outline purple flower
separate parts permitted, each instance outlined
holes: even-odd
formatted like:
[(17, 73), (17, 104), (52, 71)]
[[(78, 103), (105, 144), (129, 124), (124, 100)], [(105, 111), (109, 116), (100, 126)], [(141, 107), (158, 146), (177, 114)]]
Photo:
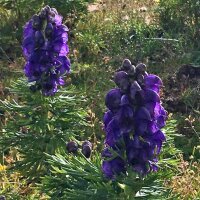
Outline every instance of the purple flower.
[(70, 71), (70, 60), (65, 56), (69, 53), (69, 49), (67, 44), (68, 38), (68, 28), (62, 24), (62, 18), (57, 12), (55, 8), (50, 8), (49, 6), (45, 6), (38, 15), (34, 15), (26, 24), (24, 27), (23, 36), (23, 43), (22, 45), (23, 49), (23, 53), (26, 60), (26, 64), (24, 68), (25, 75), (28, 77), (28, 82), (33, 82), (38, 90), (41, 90), (43, 94), (48, 96), (53, 95), (57, 92), (58, 86), (64, 84), (63, 76)]
[[(157, 171), (158, 167), (156, 163), (158, 162), (158, 156), (161, 150), (163, 142), (165, 141), (165, 135), (160, 129), (164, 127), (167, 117), (167, 113), (161, 104), (159, 93), (162, 83), (161, 79), (157, 76), (152, 74), (148, 75), (146, 71), (146, 65), (142, 63), (138, 64), (134, 69), (134, 73), (128, 74), (133, 66), (129, 60), (125, 59), (120, 70), (115, 73), (114, 81), (119, 88), (111, 89), (106, 96), (105, 103), (108, 109), (104, 116), (104, 129), (106, 133), (105, 144), (110, 149), (106, 148), (103, 152), (101, 157), (105, 158), (102, 165), (103, 172), (107, 178), (114, 179), (116, 175), (122, 172), (125, 173), (127, 167), (131, 167), (132, 170), (143, 176), (153, 171)], [(126, 155), (126, 158), (122, 157), (119, 155)], [(113, 154), (117, 154), (114, 157)]]
[(158, 93), (160, 89), (163, 84), (161, 79), (157, 76), (152, 74), (150, 74), (144, 77), (144, 79), (145, 85), (147, 89), (151, 89)]
[(113, 112), (115, 112), (119, 109), (121, 101), (122, 94), (120, 90), (121, 89), (115, 88), (117, 89), (113, 89), (108, 92), (106, 96), (105, 103), (108, 109), (109, 109)]
[(106, 160), (103, 161), (102, 166), (102, 170), (105, 176), (110, 179), (114, 179), (116, 175), (119, 175), (121, 173), (125, 173), (126, 169), (125, 171), (125, 162), (121, 157), (116, 155), (117, 156), (112, 155), (112, 154), (109, 150), (108, 148), (105, 148), (102, 153), (102, 158), (103, 156)]
[(130, 82), (129, 77), (127, 73), (123, 71), (120, 71), (115, 73), (114, 81), (119, 88), (123, 91), (125, 91), (123, 92), (127, 91), (130, 85)]
[(109, 123), (106, 128), (106, 138), (105, 143), (112, 147), (114, 147), (115, 146), (117, 141), (121, 138), (122, 134), (120, 130), (120, 127), (118, 122), (114, 117)]

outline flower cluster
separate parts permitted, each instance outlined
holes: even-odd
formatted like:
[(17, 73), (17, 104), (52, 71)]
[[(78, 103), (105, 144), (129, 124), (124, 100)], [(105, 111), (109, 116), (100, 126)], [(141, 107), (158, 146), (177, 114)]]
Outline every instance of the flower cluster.
[(57, 87), (64, 84), (63, 75), (70, 71), (70, 64), (69, 59), (65, 56), (68, 54), (69, 50), (67, 43), (68, 39), (68, 28), (62, 24), (62, 17), (60, 16), (55, 8), (50, 8), (49, 6), (45, 6), (38, 15), (34, 15), (26, 24), (24, 27), (23, 36), (23, 53), (26, 60), (26, 64), (24, 68), (25, 75), (28, 77), (28, 82), (35, 82), (35, 84), (31, 86), (31, 90), (35, 91), (40, 89), (44, 95), (54, 95), (57, 91)]
[(106, 133), (105, 148), (102, 153), (104, 160), (102, 166), (103, 172), (107, 178), (113, 179), (118, 174), (126, 172), (127, 167), (131, 167), (134, 171), (143, 176), (152, 171), (156, 171), (158, 168), (156, 164), (158, 160), (157, 157), (161, 150), (162, 144), (165, 139), (165, 135), (160, 129), (165, 126), (165, 122), (167, 118), (167, 113), (161, 104), (159, 93), (162, 83), (161, 79), (157, 76), (146, 72), (146, 65), (142, 63), (138, 64), (136, 67), (131, 64), (130, 60), (126, 59), (123, 62), (122, 67), (114, 74), (114, 81), (118, 87), (110, 90), (107, 94), (105, 99), (105, 103), (108, 109), (104, 116), (104, 128)]

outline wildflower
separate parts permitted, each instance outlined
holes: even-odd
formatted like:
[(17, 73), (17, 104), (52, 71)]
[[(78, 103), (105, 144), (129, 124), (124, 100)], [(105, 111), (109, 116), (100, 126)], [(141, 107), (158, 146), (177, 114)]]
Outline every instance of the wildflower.
[(5, 171), (7, 167), (5, 165), (1, 165), (0, 163), (0, 172), (3, 171)]
[[(105, 102), (108, 110), (104, 115), (104, 129), (106, 133), (105, 144), (106, 148), (101, 155), (104, 159), (102, 166), (102, 170), (106, 177), (112, 179), (118, 174), (124, 172), (127, 167), (131, 167), (136, 172), (141, 175), (145, 175), (150, 172), (158, 170), (157, 164), (158, 160), (158, 156), (161, 150), (163, 141), (165, 141), (165, 135), (160, 129), (164, 127), (167, 117), (167, 113), (161, 104), (159, 93), (162, 83), (161, 79), (157, 76), (146, 72), (147, 66), (140, 62), (136, 67), (131, 64), (130, 60), (126, 59), (122, 62), (122, 66), (115, 74), (114, 81), (118, 87), (110, 90), (106, 96)], [(120, 155), (126, 155), (123, 159)]]
[(23, 52), (26, 62), (24, 69), (25, 74), (28, 78), (28, 82), (34, 82), (34, 86), (30, 88), (33, 91), (41, 90), (44, 95), (53, 95), (57, 92), (58, 86), (64, 84), (63, 76), (70, 71), (70, 64), (69, 59), (65, 56), (68, 54), (69, 50), (67, 43), (68, 39), (68, 28), (62, 24), (62, 17), (58, 13), (55, 8), (50, 8), (49, 6), (45, 6), (38, 15), (34, 15), (26, 24), (24, 27), (23, 36), (23, 42), (22, 46), (23, 48)]

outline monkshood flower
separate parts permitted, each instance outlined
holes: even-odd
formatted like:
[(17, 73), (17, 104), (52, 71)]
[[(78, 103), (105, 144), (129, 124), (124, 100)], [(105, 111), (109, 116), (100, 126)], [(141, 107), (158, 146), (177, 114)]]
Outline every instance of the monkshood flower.
[(23, 36), (23, 42), (22, 46), (23, 48), (23, 52), (26, 62), (24, 69), (25, 74), (28, 78), (29, 83), (30, 81), (36, 83), (30, 87), (32, 91), (41, 90), (44, 95), (53, 95), (57, 92), (58, 86), (64, 84), (63, 76), (70, 71), (70, 64), (69, 59), (65, 56), (68, 54), (69, 50), (67, 43), (68, 39), (68, 28), (62, 24), (62, 17), (60, 16), (55, 8), (50, 8), (49, 6), (45, 6), (38, 15), (34, 15), (26, 24), (24, 27)]
[[(139, 63), (136, 67), (131, 64), (130, 60), (126, 59), (123, 62), (122, 67), (115, 73), (114, 78), (117, 88), (112, 89), (106, 94), (105, 103), (108, 109), (103, 118), (104, 124), (104, 129), (106, 133), (105, 144), (105, 148), (102, 154), (103, 159), (102, 170), (105, 176), (110, 179), (114, 179), (118, 174), (126, 172), (127, 167), (131, 167), (132, 170), (143, 176), (150, 172), (158, 170), (157, 161), (158, 163), (158, 156), (161, 150), (163, 142), (165, 140), (165, 136), (161, 129), (165, 126), (165, 122), (167, 118), (167, 113), (161, 103), (159, 93), (162, 86), (162, 80), (157, 76), (146, 72), (147, 68), (145, 64)], [(122, 155), (127, 155), (124, 157), (120, 156)]]

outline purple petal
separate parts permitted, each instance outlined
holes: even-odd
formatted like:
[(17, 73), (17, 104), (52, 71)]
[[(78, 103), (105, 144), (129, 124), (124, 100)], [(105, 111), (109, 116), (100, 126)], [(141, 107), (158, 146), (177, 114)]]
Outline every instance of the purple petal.
[(162, 85), (162, 81), (158, 76), (151, 74), (146, 76), (145, 75), (144, 83), (145, 81), (145, 85), (147, 89), (151, 89), (158, 93), (160, 88), (163, 84)]
[(55, 15), (55, 23), (58, 27), (59, 26), (63, 23), (62, 22), (63, 17), (59, 15)]
[(160, 129), (164, 127), (166, 125), (164, 116), (159, 116), (156, 121), (158, 128), (160, 128)]
[(147, 103), (152, 102), (160, 102), (160, 98), (158, 94), (154, 91), (150, 89), (145, 89), (144, 92), (145, 97), (143, 98), (145, 98), (145, 102)]
[(136, 119), (139, 120), (146, 120), (151, 121), (152, 120), (151, 117), (150, 112), (144, 107), (140, 107), (138, 111), (136, 113)]
[(110, 145), (108, 146), (113, 146), (115, 145), (117, 140), (121, 137), (120, 129), (119, 125), (115, 119), (112, 119), (108, 125), (106, 129), (106, 144)]
[(121, 99), (121, 103), (122, 107), (124, 105), (129, 105), (130, 103), (127, 95), (123, 95)]
[(106, 128), (109, 123), (112, 119), (113, 117), (113, 113), (111, 111), (107, 111), (104, 115), (103, 120), (105, 127)]
[(122, 95), (120, 89), (116, 88), (117, 89), (112, 89), (108, 92), (106, 96), (105, 103), (109, 110), (110, 109), (112, 111), (116, 111), (116, 108), (117, 110), (120, 106), (121, 100)]

